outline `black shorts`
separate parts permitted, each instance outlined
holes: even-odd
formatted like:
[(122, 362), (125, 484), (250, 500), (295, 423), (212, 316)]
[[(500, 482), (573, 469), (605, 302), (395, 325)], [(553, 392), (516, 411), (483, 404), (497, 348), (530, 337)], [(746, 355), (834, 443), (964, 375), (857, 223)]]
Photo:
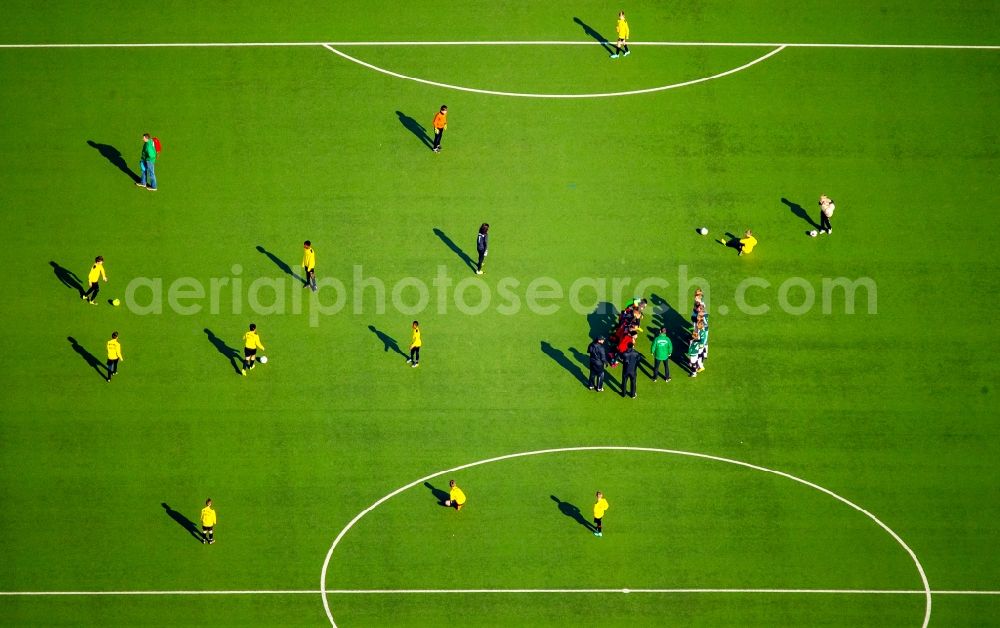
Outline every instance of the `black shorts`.
[(210, 533), (214, 531), (214, 526), (202, 526), (202, 529), (204, 533)]
[(602, 522), (602, 518), (594, 518), (594, 523), (596, 526), (600, 526)]
[(244, 348), (244, 356), (247, 357), (254, 357), (256, 354), (256, 349), (252, 348)]

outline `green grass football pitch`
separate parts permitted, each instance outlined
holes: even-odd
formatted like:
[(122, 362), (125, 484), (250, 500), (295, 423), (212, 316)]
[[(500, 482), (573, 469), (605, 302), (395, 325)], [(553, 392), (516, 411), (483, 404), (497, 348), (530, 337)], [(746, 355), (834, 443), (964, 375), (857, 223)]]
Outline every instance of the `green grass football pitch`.
[[(330, 625), (320, 586), (337, 626), (469, 625), (921, 626), (929, 615), (931, 626), (997, 625), (1000, 612), (996, 298), (1000, 290), (996, 203), (1000, 58), (997, 4), (883, 3), (702, 2), (686, 6), (648, 1), (626, 6), (634, 53), (612, 62), (590, 32), (613, 38), (616, 8), (597, 2), (326, 5), (302, 0), (277, 6), (247, 2), (150, 5), (7, 3), (0, 44), (314, 42), (305, 46), (0, 48), (5, 110), (0, 119), (0, 188), (3, 200), (5, 382), (0, 411), (0, 625)], [(677, 346), (667, 385), (640, 375), (637, 400), (618, 397), (619, 368), (603, 396), (584, 388), (586, 344), (627, 300), (639, 292), (657, 307), (653, 320), (681, 335), (695, 286), (707, 288), (713, 332), (707, 369), (694, 380), (684, 374)], [(480, 90), (458, 90), (392, 76), (338, 56), (320, 42), (501, 41), (584, 41), (581, 45), (334, 45), (357, 60), (404, 76)], [(257, 323), (271, 362), (240, 378), (232, 357), (249, 322)], [(134, 187), (142, 131), (162, 139), (156, 194)], [(323, 287), (316, 302), (296, 279), (303, 239), (315, 244)], [(95, 308), (81, 303), (76, 286), (100, 253), (110, 274)], [(219, 514), (216, 545), (205, 547), (190, 533), (207, 496)], [(807, 237), (821, 192), (837, 200), (833, 236)], [(584, 94), (645, 90), (724, 75), (662, 92), (604, 98), (528, 98), (481, 93)], [(469, 266), (480, 222), (492, 224), (487, 274), (476, 278)], [(103, 378), (104, 341), (119, 330), (126, 359), (110, 385)], [(751, 66), (783, 43), (986, 45), (994, 48), (787, 47)], [(451, 110), (442, 154), (428, 151), (430, 120), (442, 102)], [(761, 244), (744, 258), (713, 240), (751, 227)], [(611, 503), (600, 540), (586, 527), (596, 489)], [(412, 319), (422, 321), (424, 346), (418, 370), (404, 363)], [(450, 477), (470, 496), (461, 513), (436, 504)], [(641, 42), (754, 42), (762, 46), (651, 46)], [(852, 312), (842, 282), (858, 282)]]

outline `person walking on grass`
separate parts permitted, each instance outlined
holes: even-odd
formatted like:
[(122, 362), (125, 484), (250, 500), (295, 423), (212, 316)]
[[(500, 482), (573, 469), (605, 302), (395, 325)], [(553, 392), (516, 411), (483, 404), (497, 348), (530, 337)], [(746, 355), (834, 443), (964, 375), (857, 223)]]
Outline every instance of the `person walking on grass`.
[(213, 503), (210, 498), (206, 500), (206, 506), (201, 510), (200, 519), (202, 527), (202, 544), (214, 544), (214, 529), (217, 523), (217, 515), (213, 508)]
[(264, 351), (265, 349), (256, 330), (257, 326), (252, 323), (249, 326), (249, 331), (244, 334), (244, 364), (241, 372), (243, 376), (247, 376), (249, 370), (255, 368), (257, 350)]
[(306, 240), (304, 243), (304, 250), (302, 264), (304, 275), (305, 287), (310, 288), (313, 292), (317, 292), (317, 287), (315, 275), (315, 266), (316, 262), (315, 253), (310, 241)]
[(664, 370), (663, 379), (667, 382), (671, 381), (669, 369), (669, 359), (672, 353), (672, 344), (665, 327), (660, 329), (659, 333), (652, 342), (651, 351), (653, 359), (653, 368), (652, 381), (656, 381), (658, 374), (661, 363)]
[(616, 50), (611, 56), (612, 59), (616, 59), (620, 56), (628, 56), (630, 53), (627, 41), (630, 35), (629, 25), (625, 17), (624, 11), (619, 11), (618, 18), (616, 25), (616, 30), (618, 38), (616, 44)]
[(104, 266), (104, 260), (103, 256), (97, 256), (88, 274), (88, 290), (82, 295), (82, 299), (87, 301), (93, 305), (98, 305), (96, 298), (100, 289), (99, 282), (102, 278), (104, 282), (108, 281), (106, 272)]
[(449, 481), (449, 498), (444, 503), (445, 506), (455, 508), (456, 511), (460, 511), (464, 506), (467, 500), (463, 491), (457, 486), (456, 482), (453, 479)]
[(155, 163), (157, 155), (154, 142), (149, 132), (142, 135), (142, 144), (140, 160), (141, 179), (136, 185), (140, 187), (144, 187), (150, 191), (157, 191), (157, 186), (155, 172)]
[(594, 520), (594, 525), (595, 529), (594, 534), (597, 537), (603, 537), (603, 519), (607, 510), (609, 509), (609, 505), (602, 492), (597, 490), (596, 495), (596, 501), (593, 508)]
[(119, 335), (118, 331), (113, 331), (111, 338), (106, 344), (108, 357), (106, 365), (108, 373), (106, 382), (110, 383), (112, 378), (118, 373), (118, 363), (124, 359), (120, 342), (118, 339)]
[(603, 386), (605, 375), (605, 369), (608, 359), (603, 337), (598, 337), (588, 345), (589, 365), (590, 371), (588, 385), (588, 389), (598, 392), (603, 392)]
[(476, 273), (478, 275), (482, 275), (484, 271), (483, 270), (485, 258), (488, 254), (488, 238), (489, 224), (484, 222), (481, 226), (477, 235), (477, 243), (478, 261)]
[(820, 234), (832, 234), (832, 228), (830, 220), (836, 208), (833, 200), (824, 194), (820, 198), (819, 202), (820, 210), (820, 228), (818, 232)]
[(634, 342), (629, 341), (627, 348), (622, 354), (620, 358), (623, 364), (622, 380), (621, 387), (621, 396), (624, 398), (627, 392), (632, 399), (637, 397), (636, 389), (637, 373), (639, 363), (641, 359), (641, 355), (634, 349)]
[(444, 131), (447, 129), (447, 116), (448, 110), (447, 106), (442, 105), (439, 111), (435, 115), (432, 122), (432, 126), (435, 134), (434, 136), (432, 148), (433, 152), (441, 152), (441, 142)]
[(406, 362), (414, 368), (419, 367), (419, 355), (422, 344), (421, 333), (418, 321), (414, 320), (412, 323), (412, 333), (410, 347), (410, 355)]

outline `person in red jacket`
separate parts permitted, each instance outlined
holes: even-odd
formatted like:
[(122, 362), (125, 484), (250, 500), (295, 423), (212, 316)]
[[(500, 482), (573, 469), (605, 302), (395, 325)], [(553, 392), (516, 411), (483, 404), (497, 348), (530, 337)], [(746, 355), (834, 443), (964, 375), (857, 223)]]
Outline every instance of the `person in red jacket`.
[(442, 105), (439, 111), (434, 117), (432, 124), (435, 133), (432, 148), (433, 152), (440, 152), (443, 133), (447, 128), (447, 116), (448, 110), (447, 106)]

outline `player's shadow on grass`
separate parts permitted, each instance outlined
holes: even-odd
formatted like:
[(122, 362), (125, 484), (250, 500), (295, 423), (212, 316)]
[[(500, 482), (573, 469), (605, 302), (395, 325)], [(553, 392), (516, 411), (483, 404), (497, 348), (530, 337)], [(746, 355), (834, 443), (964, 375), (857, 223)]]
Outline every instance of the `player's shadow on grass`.
[(260, 245), (257, 245), (256, 250), (270, 259), (281, 271), (299, 281), (305, 283), (305, 280), (294, 273), (289, 265), (281, 259)]
[(609, 54), (614, 54), (614, 48), (606, 38), (580, 19), (579, 17), (574, 17), (573, 21), (582, 27), (584, 33), (596, 40)]
[(162, 508), (164, 509), (167, 515), (183, 528), (197, 540), (200, 542), (203, 541), (203, 536), (194, 523), (182, 514), (174, 510), (166, 503), (161, 503)]
[(94, 369), (97, 374), (103, 379), (107, 381), (109, 376), (105, 367), (99, 360), (99, 359), (78, 343), (74, 337), (67, 337), (74, 351), (83, 358), (90, 367)]
[(401, 350), (396, 340), (378, 329), (373, 325), (369, 325), (368, 329), (373, 332), (384, 345), (384, 352), (388, 353), (390, 350), (404, 357), (409, 357), (406, 353)]
[(242, 362), (240, 358), (240, 354), (238, 350), (227, 345), (225, 341), (216, 336), (210, 329), (205, 328), (204, 331), (210, 341), (217, 351), (229, 360), (230, 364), (238, 374), (242, 374)]
[(123, 173), (129, 176), (134, 182), (138, 183), (141, 179), (139, 175), (132, 171), (118, 149), (110, 145), (97, 143), (92, 140), (88, 140), (87, 144), (98, 151), (102, 157), (106, 159)]
[(60, 265), (54, 261), (49, 261), (50, 265), (53, 267), (55, 275), (60, 282), (67, 287), (76, 290), (79, 296), (83, 296), (83, 292), (82, 282), (76, 274)]
[(588, 315), (589, 333), (591, 340), (603, 336), (607, 338), (611, 335), (617, 322), (618, 316), (618, 312), (614, 305), (609, 302), (601, 302), (596, 305), (594, 310)]
[(819, 229), (820, 227), (802, 206), (785, 198), (781, 198), (781, 202), (786, 205), (793, 214), (808, 223), (812, 229)]
[(423, 126), (414, 119), (408, 116), (402, 112), (397, 110), (396, 113), (401, 124), (421, 141), (427, 148), (431, 148), (433, 144), (432, 140)]
[(554, 495), (550, 495), (550, 498), (555, 501), (561, 513), (577, 522), (591, 532), (596, 532), (596, 527), (587, 520), (582, 514), (580, 510), (576, 505), (562, 501)]
[(476, 270), (476, 266), (472, 259), (442, 231), (438, 228), (434, 228), (433, 231), (442, 242), (454, 253), (462, 260), (469, 269), (474, 271)]
[(578, 364), (574, 362), (562, 351), (553, 347), (548, 341), (541, 341), (540, 345), (542, 353), (544, 353), (576, 378), (579, 382), (586, 386), (588, 381), (586, 376)]
[(440, 506), (447, 507), (445, 502), (450, 499), (450, 493), (434, 486), (428, 482), (424, 481), (424, 486), (429, 489)]
[(671, 360), (686, 373), (690, 373), (690, 364), (686, 357), (686, 352), (689, 346), (691, 325), (688, 319), (686, 318), (659, 295), (654, 293), (650, 295), (649, 302), (653, 307), (653, 313), (650, 324), (647, 328), (651, 342), (662, 328), (666, 328), (667, 337), (671, 340), (672, 349)]

